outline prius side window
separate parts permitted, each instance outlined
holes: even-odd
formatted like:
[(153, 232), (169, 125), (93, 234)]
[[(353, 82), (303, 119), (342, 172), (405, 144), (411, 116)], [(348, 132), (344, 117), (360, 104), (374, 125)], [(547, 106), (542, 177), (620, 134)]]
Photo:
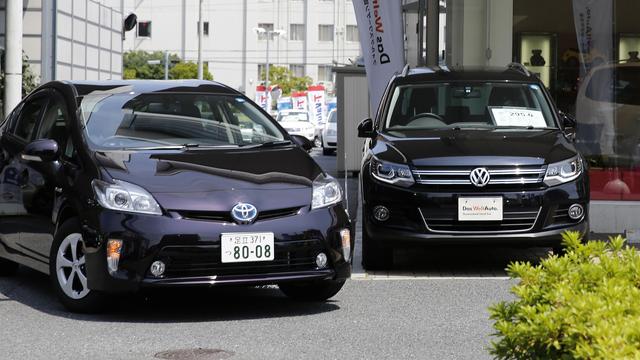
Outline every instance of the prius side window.
[(64, 101), (61, 96), (56, 94), (53, 97), (45, 113), (37, 134), (37, 139), (50, 139), (55, 140), (58, 144), (60, 149), (65, 149), (69, 135), (66, 128), (67, 114)]
[(43, 97), (32, 100), (25, 104), (22, 109), (21, 113), (15, 128), (15, 135), (20, 138), (27, 141), (31, 140), (35, 127), (41, 115), (43, 110), (47, 103), (47, 98)]

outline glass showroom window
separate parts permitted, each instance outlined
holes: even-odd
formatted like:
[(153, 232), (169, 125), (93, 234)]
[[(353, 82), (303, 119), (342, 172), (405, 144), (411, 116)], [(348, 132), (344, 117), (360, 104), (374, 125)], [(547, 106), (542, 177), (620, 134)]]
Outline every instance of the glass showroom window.
[(537, 1), (513, 0), (513, 24), (515, 44), (513, 50), (514, 58), (542, 77), (552, 96), (562, 111), (575, 116), (577, 121), (576, 143), (589, 164), (592, 200), (640, 201), (640, 26), (636, 15), (640, 8), (640, 3), (634, 0), (597, 1), (590, 5), (581, 0), (543, 0)]

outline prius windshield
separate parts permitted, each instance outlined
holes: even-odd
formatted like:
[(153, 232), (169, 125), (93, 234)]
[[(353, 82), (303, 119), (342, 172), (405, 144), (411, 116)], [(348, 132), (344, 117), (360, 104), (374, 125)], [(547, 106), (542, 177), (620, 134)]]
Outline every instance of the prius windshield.
[(232, 95), (165, 93), (136, 94), (128, 93), (110, 94), (106, 92), (86, 95), (82, 100), (81, 107), (85, 132), (93, 148), (120, 149), (135, 149), (189, 146), (198, 147), (219, 147), (257, 145), (285, 141), (285, 136), (271, 120), (243, 97)]
[(540, 86), (535, 84), (517, 84), (494, 82), (474, 83), (442, 83), (399, 86), (395, 89), (385, 123), (385, 129), (392, 131), (402, 130), (475, 129), (494, 129), (507, 128), (544, 129), (557, 127), (549, 105)]

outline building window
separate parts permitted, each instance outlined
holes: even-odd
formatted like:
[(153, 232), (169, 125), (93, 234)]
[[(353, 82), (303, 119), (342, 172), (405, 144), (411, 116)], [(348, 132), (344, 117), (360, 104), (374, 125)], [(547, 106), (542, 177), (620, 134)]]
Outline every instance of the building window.
[(358, 42), (359, 40), (359, 36), (358, 29), (356, 25), (347, 25), (346, 28), (346, 41), (351, 42)]
[(318, 79), (316, 79), (320, 82), (331, 82), (333, 81), (333, 77), (332, 66), (330, 65), (319, 65), (318, 68)]
[(150, 21), (139, 21), (137, 25), (137, 37), (151, 38), (151, 28), (152, 22)]
[(318, 30), (319, 37), (318, 40), (321, 41), (333, 41), (334, 39), (334, 26), (332, 25), (319, 25)]
[(304, 41), (305, 39), (305, 25), (303, 24), (290, 24), (290, 37), (289, 39), (293, 41)]
[[(209, 23), (210, 22), (206, 21), (204, 22), (203, 23), (203, 35), (205, 36), (209, 36)], [(199, 22), (197, 22), (196, 33), (196, 35), (199, 31)]]
[[(272, 32), (274, 29), (274, 24), (272, 23), (259, 23), (258, 26), (258, 28), (262, 28), (263, 29), (267, 32)], [(258, 35), (258, 39), (261, 40), (266, 40), (268, 35), (266, 34), (268, 33), (259, 33)]]
[(290, 64), (289, 67), (290, 71), (292, 72), (293, 76), (297, 77), (301, 77), (305, 76), (305, 69), (304, 65), (300, 64)]

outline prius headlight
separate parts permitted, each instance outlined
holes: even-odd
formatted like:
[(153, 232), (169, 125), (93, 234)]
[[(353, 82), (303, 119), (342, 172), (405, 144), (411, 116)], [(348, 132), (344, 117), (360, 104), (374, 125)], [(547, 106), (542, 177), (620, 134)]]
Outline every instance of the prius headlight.
[(544, 180), (545, 184), (549, 186), (555, 186), (575, 180), (583, 173), (583, 163), (580, 157), (576, 155), (576, 157), (560, 162), (549, 165)]
[(152, 195), (142, 188), (136, 185), (119, 180), (114, 180), (114, 184), (98, 180), (94, 180), (92, 183), (98, 201), (101, 206), (108, 209), (129, 212), (156, 215), (162, 215), (160, 207)]
[(379, 181), (400, 186), (408, 187), (413, 185), (415, 182), (411, 170), (407, 165), (388, 162), (373, 158), (371, 162), (371, 172), (373, 177)]
[(337, 180), (330, 176), (321, 174), (313, 183), (312, 209), (317, 209), (327, 207), (338, 203), (342, 201), (342, 190)]

